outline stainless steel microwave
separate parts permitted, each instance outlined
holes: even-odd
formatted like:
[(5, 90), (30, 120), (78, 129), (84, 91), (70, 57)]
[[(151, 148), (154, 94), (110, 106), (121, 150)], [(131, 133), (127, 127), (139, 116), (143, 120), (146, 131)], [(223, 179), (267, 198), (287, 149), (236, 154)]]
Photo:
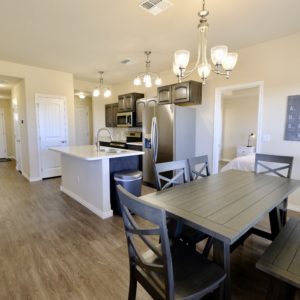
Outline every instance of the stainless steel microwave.
[(125, 112), (123, 113), (117, 113), (117, 127), (134, 127), (135, 125), (135, 113), (133, 112)]

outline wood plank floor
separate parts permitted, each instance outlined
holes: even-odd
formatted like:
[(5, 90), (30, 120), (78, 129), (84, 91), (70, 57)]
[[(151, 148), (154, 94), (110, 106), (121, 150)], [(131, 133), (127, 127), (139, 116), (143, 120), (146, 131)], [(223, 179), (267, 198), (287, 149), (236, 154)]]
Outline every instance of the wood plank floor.
[[(60, 179), (58, 178), (35, 183), (28, 183), (21, 174), (16, 172), (14, 162), (0, 162), (0, 300), (21, 299), (53, 300), (60, 299), (84, 300), (103, 299), (126, 299), (128, 288), (128, 264), (127, 249), (121, 217), (114, 217), (104, 221), (67, 196), (59, 191)], [(240, 247), (232, 253), (232, 299), (265, 299), (266, 289), (271, 277), (255, 269), (255, 263), (269, 243), (260, 238), (251, 237)], [(137, 299), (150, 299), (143, 289), (139, 286)]]

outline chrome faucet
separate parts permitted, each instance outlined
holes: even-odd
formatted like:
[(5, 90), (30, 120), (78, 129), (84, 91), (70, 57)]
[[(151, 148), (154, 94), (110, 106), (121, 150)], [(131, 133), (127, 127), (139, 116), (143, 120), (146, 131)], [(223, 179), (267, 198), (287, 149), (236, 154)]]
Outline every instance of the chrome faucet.
[(109, 129), (104, 127), (105, 128), (102, 128), (98, 129), (96, 137), (96, 148), (98, 152), (100, 149), (100, 140), (99, 136), (102, 131), (104, 131), (108, 132), (110, 138), (110, 142), (112, 142), (112, 135)]

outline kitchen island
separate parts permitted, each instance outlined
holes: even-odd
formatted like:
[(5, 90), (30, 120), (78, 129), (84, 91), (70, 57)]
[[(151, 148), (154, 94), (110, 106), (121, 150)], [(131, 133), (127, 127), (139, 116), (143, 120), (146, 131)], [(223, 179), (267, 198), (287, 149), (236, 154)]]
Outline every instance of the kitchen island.
[(49, 149), (61, 153), (61, 162), (62, 172), (61, 191), (68, 195), (77, 201), (103, 219), (111, 217), (114, 214), (111, 206), (111, 194), (114, 194), (114, 190), (113, 173), (119, 171), (130, 169), (138, 169), (139, 163), (139, 156), (145, 154), (141, 151), (135, 151), (105, 147), (101, 147), (98, 151), (94, 145), (88, 145), (84, 146), (79, 146), (57, 147)]

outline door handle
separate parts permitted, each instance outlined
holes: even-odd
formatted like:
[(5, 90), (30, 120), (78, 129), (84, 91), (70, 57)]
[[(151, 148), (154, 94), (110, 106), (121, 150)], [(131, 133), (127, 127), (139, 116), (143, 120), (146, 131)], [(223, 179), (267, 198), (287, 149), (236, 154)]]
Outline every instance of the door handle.
[(66, 141), (59, 141), (62, 143), (66, 143)]

